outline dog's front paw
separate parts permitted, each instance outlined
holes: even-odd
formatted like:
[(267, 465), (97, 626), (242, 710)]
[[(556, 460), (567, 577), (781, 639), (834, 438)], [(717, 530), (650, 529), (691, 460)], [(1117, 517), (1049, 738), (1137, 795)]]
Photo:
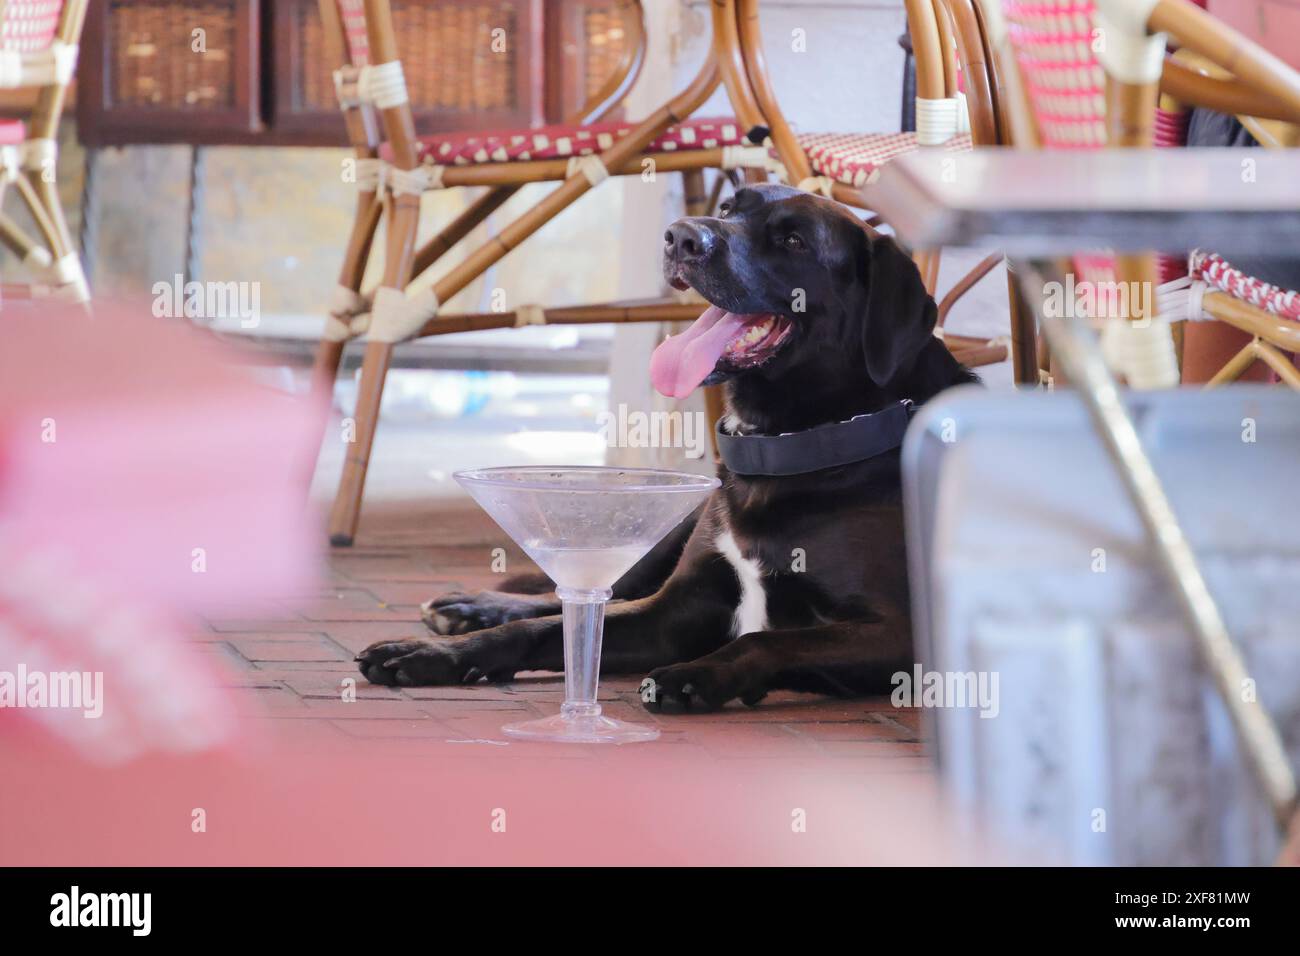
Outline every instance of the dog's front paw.
[(642, 682), (640, 690), (641, 698), (646, 708), (656, 712), (680, 709), (689, 710), (699, 705), (703, 710), (720, 708), (732, 699), (740, 698), (747, 704), (754, 705), (766, 695), (766, 690), (748, 679), (741, 665), (718, 662), (694, 662), (657, 668)]
[(530, 616), (530, 607), (525, 602), (497, 592), (485, 591), (474, 595), (462, 592), (451, 592), (432, 599), (421, 605), (421, 619), (432, 633), (444, 636), (453, 636), (494, 627), (512, 620)]
[(371, 683), (384, 685), (415, 686), (463, 683), (474, 675), (474, 670), (465, 664), (454, 645), (422, 639), (377, 642), (364, 649), (356, 658), (360, 671)]

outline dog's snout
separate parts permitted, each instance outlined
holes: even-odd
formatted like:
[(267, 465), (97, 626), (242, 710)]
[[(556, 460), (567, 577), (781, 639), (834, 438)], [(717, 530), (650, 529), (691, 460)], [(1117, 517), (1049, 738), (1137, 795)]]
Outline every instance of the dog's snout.
[(704, 258), (713, 250), (716, 238), (711, 231), (697, 223), (687, 220), (679, 220), (669, 227), (665, 235), (665, 254), (678, 262), (687, 262)]

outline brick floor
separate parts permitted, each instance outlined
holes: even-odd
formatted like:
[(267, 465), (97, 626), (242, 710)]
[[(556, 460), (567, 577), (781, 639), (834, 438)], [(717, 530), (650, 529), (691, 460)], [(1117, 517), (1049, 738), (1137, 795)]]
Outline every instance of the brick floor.
[(377, 753), (444, 754), (482, 759), (560, 758), (605, 760), (635, 770), (639, 755), (689, 754), (720, 762), (790, 760), (792, 765), (868, 774), (929, 774), (931, 769), (917, 712), (893, 708), (886, 698), (846, 701), (775, 692), (754, 709), (735, 703), (715, 713), (656, 715), (643, 710), (637, 692), (641, 675), (603, 679), (598, 696), (610, 716), (658, 725), (664, 735), (655, 743), (619, 748), (549, 746), (510, 741), (499, 731), (502, 723), (556, 714), (564, 693), (559, 675), (522, 673), (511, 684), (399, 689), (374, 686), (363, 680), (350, 660), (357, 650), (378, 639), (422, 635), (418, 603), (443, 590), (488, 588), (501, 579), (491, 571), (492, 549), (502, 547), (511, 573), (531, 567), (525, 557), (480, 510), (464, 503), (382, 503), (367, 508), (356, 546), (329, 552), (321, 586), (307, 593), (217, 615), (197, 624), (190, 636), (220, 667), (242, 719), (254, 734), (275, 734), (282, 743), (313, 753), (323, 748), (359, 748)]

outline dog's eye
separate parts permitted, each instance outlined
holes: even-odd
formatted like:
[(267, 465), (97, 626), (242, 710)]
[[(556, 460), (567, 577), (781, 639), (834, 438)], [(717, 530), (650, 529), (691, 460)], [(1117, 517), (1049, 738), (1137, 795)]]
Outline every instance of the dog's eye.
[(730, 200), (723, 202), (719, 207), (719, 218), (726, 218), (732, 210), (732, 204)]
[(784, 242), (786, 248), (797, 251), (805, 248), (804, 240), (798, 234), (792, 233), (785, 237)]

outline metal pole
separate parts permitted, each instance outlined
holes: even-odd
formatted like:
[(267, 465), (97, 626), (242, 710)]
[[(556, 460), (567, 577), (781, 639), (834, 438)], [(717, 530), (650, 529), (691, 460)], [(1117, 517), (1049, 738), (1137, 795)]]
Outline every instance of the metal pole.
[(185, 237), (184, 282), (197, 281), (203, 235), (203, 219), (206, 185), (204, 162), (205, 156), (203, 147), (195, 144), (191, 149), (190, 176), (188, 186), (188, 202)]
[(97, 165), (99, 157), (99, 147), (87, 144), (84, 154), (83, 188), (81, 198), (79, 232), (79, 240), (83, 273), (88, 287), (93, 286), (97, 261), (100, 208), (98, 200)]

